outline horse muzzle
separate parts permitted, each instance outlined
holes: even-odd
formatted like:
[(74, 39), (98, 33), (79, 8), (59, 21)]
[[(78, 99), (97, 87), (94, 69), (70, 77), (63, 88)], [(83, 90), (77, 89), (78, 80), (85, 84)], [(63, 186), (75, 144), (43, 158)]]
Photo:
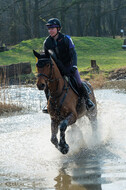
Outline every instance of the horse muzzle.
[(37, 84), (37, 88), (40, 90), (44, 90), (46, 86), (45, 84)]

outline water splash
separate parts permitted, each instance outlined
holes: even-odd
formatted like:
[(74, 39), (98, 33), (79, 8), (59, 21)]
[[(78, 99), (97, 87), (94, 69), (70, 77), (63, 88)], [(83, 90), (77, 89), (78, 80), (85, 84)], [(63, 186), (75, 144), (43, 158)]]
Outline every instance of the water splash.
[[(27, 100), (28, 104), (30, 104), (30, 108), (37, 111), (21, 115), (16, 115), (9, 117), (4, 117), (0, 118), (0, 161), (1, 171), (0, 184), (7, 188), (7, 181), (10, 187), (27, 187), (32, 188), (35, 186), (36, 188), (45, 187), (45, 188), (54, 187), (56, 183), (59, 183), (57, 176), (61, 175), (65, 177), (69, 175), (72, 183), (78, 184), (79, 183), (84, 185), (85, 181), (90, 184), (94, 182), (95, 179), (98, 184), (103, 184), (102, 188), (106, 189), (110, 187), (109, 184), (114, 182), (116, 178), (119, 184), (123, 175), (123, 180), (125, 180), (126, 169), (125, 165), (126, 151), (126, 142), (125, 137), (126, 131), (125, 127), (126, 119), (126, 107), (125, 94), (115, 90), (96, 90), (95, 92), (98, 103), (98, 127), (94, 135), (89, 121), (87, 117), (78, 120), (76, 124), (68, 129), (66, 135), (67, 140), (70, 146), (70, 152), (64, 156), (51, 144), (50, 139), (51, 134), (50, 123), (50, 119), (49, 115), (43, 114), (41, 112), (39, 95), (35, 95), (38, 93), (37, 89), (32, 90), (25, 87), (23, 87), (24, 90), (22, 96), (21, 101)], [(114, 164), (118, 162), (119, 168), (115, 168)], [(59, 173), (63, 166), (65, 173)], [(120, 178), (117, 174), (115, 178), (115, 173), (120, 171)], [(96, 174), (94, 180), (90, 177), (95, 173)], [(110, 177), (108, 167), (111, 168), (111, 175)], [(89, 174), (89, 181), (87, 178), (87, 174)], [(15, 94), (15, 90), (10, 91)], [(39, 103), (34, 104), (34, 100)], [(43, 94), (44, 104), (45, 102), (44, 96)], [(16, 182), (14, 186), (12, 182)], [(80, 189), (77, 185), (76, 189)], [(99, 176), (99, 172), (102, 174)], [(28, 93), (28, 98), (26, 97)], [(125, 188), (126, 184), (124, 184)]]

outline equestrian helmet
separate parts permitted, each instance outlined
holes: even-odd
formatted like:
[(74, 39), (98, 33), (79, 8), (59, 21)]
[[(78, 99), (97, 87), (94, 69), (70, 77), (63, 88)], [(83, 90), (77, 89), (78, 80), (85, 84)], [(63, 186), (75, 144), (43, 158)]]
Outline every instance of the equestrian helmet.
[(61, 24), (59, 20), (60, 19), (54, 18), (52, 18), (48, 20), (46, 24), (47, 27), (50, 28), (61, 28)]

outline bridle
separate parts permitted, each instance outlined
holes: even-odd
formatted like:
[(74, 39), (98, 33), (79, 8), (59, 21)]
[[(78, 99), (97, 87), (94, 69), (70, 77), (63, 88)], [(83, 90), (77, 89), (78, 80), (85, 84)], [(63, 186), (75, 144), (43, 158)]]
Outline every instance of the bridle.
[[(53, 71), (52, 67), (53, 69), (52, 65), (53, 66), (52, 60), (47, 59), (46, 58), (45, 61), (46, 62), (48, 61), (46, 60), (50, 61), (48, 62), (50, 65), (50, 71), (49, 76), (43, 73), (39, 73), (37, 76), (38, 78), (41, 77), (45, 77), (48, 78), (44, 80), (47, 81), (53, 81), (52, 77)], [(42, 66), (38, 66), (36, 67), (41, 68), (45, 66), (47, 64), (45, 63), (44, 65)], [(42, 59), (38, 59), (40, 60), (44, 60), (43, 57)], [(37, 65), (37, 64), (36, 63), (36, 65)]]

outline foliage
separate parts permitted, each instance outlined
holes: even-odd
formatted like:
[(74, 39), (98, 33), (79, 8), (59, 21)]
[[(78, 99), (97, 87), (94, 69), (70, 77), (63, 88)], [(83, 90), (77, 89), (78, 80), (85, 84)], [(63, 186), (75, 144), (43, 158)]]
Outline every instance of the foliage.
[[(123, 43), (123, 40), (119, 38), (115, 39), (102, 37), (72, 37), (73, 41), (74, 41), (78, 57), (78, 67), (79, 71), (83, 71), (89, 69), (91, 60), (96, 60), (100, 68), (100, 70), (108, 71), (125, 66), (126, 65), (125, 52), (121, 47)], [(8, 51), (0, 53), (0, 65), (7, 65), (16, 63), (21, 62), (25, 62), (30, 61), (32, 65), (32, 69), (35, 74), (35, 58), (32, 52), (33, 49), (38, 50), (36, 51), (40, 52), (44, 49), (42, 49), (43, 42), (45, 38), (36, 39), (24, 41), (14, 46)]]
[(112, 36), (114, 39), (116, 35), (121, 35), (120, 32), (123, 28), (125, 33), (126, 27), (125, 25), (126, 21), (126, 0), (66, 0), (9, 0), (5, 0), (0, 2), (0, 24), (1, 28), (0, 33), (0, 44), (15, 44), (21, 42), (22, 40), (26, 40), (35, 38), (44, 37), (47, 33), (47, 29), (45, 24), (49, 18), (56, 17), (60, 19), (62, 24), (62, 31), (72, 36), (95, 36), (99, 37), (102, 36)]
[(0, 116), (6, 113), (17, 112), (21, 111), (23, 108), (19, 106), (15, 105), (11, 103), (7, 104), (5, 103), (1, 103), (0, 101)]

